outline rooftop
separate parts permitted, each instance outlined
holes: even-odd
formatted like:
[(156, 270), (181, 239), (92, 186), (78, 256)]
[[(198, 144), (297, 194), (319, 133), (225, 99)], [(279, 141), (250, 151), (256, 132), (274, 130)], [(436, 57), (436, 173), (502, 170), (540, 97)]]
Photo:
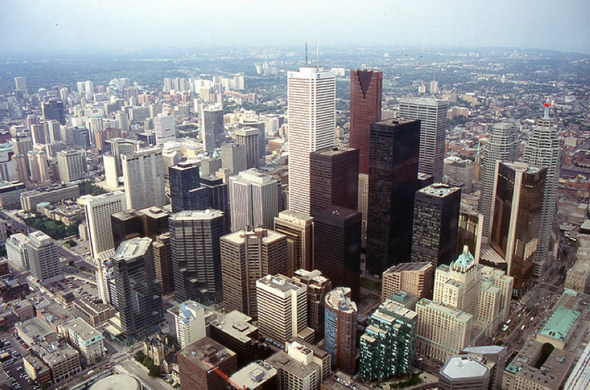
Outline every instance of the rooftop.
[(545, 324), (539, 333), (564, 342), (570, 332), (575, 325), (580, 313), (580, 312), (559, 306)]
[(210, 322), (210, 324), (236, 339), (246, 343), (251, 340), (253, 333), (257, 331), (257, 327), (251, 324), (252, 318), (241, 312), (236, 310), (234, 310), (226, 314), (218, 314), (216, 319)]
[(205, 337), (200, 340), (187, 346), (178, 353), (207, 372), (211, 368), (202, 361), (207, 361), (214, 365), (218, 365), (223, 360), (235, 355), (233, 351), (225, 347), (212, 339), (208, 337)]
[(199, 219), (201, 220), (206, 219), (208, 220), (220, 217), (223, 217), (224, 213), (222, 211), (211, 209), (204, 210), (188, 210), (175, 213), (169, 216), (170, 220), (180, 220), (178, 221), (187, 220), (192, 220)]
[(142, 256), (147, 252), (151, 245), (151, 239), (146, 237), (137, 237), (122, 242), (119, 246), (114, 255), (113, 260), (119, 261), (136, 259), (137, 257)]
[(357, 311), (356, 303), (352, 301), (350, 297), (351, 291), (350, 287), (336, 287), (331, 291), (326, 294), (325, 301), (326, 307), (330, 307), (341, 312), (352, 313)]
[(75, 318), (68, 323), (67, 326), (71, 332), (75, 333), (81, 340), (85, 341), (94, 338), (99, 337), (97, 338), (102, 338), (102, 334), (94, 328), (81, 318)]
[(246, 237), (250, 236), (251, 237), (258, 236), (262, 237), (262, 242), (266, 244), (285, 238), (286, 236), (282, 234), (269, 229), (257, 228), (253, 230), (240, 230), (226, 235), (221, 238), (236, 244), (240, 244), (246, 242)]
[(455, 356), (450, 358), (440, 370), (441, 375), (445, 375), (446, 377), (454, 379), (465, 378), (476, 378), (483, 377), (488, 373), (489, 369), (483, 364), (469, 356)]
[(305, 289), (305, 287), (295, 283), (290, 279), (281, 275), (274, 276), (268, 275), (256, 281), (257, 287), (262, 287), (264, 286), (273, 290), (273, 292), (290, 293), (291, 291), (298, 292), (302, 289)]
[(402, 263), (392, 266), (383, 273), (389, 273), (407, 271), (416, 271), (425, 270), (429, 268), (432, 268), (432, 264), (429, 262), (412, 262), (408, 263)]
[(435, 183), (430, 185), (419, 190), (419, 192), (426, 194), (430, 196), (443, 198), (448, 196), (458, 191), (460, 191), (460, 187), (454, 187), (447, 184), (439, 183)]
[(249, 389), (253, 389), (277, 375), (277, 370), (272, 365), (265, 361), (257, 361), (249, 364), (233, 374), (230, 378), (230, 380), (240, 386), (243, 386)]

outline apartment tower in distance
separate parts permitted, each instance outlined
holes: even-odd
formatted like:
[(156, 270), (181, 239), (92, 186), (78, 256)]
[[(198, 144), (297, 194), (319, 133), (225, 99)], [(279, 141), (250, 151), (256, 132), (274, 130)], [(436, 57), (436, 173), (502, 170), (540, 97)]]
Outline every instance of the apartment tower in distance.
[(289, 133), (289, 209), (298, 212), (310, 215), (310, 153), (325, 148), (333, 146), (335, 141), (335, 77), (332, 73), (324, 71), (318, 67), (310, 67), (306, 66), (297, 71), (288, 71), (288, 111)]
[(419, 172), (434, 176), (434, 182), (442, 182), (445, 150), (445, 141), (447, 126), (447, 102), (443, 100), (431, 98), (415, 98), (411, 99), (400, 99), (400, 106), (399, 117), (406, 119), (420, 120), (420, 141), (419, 164)]

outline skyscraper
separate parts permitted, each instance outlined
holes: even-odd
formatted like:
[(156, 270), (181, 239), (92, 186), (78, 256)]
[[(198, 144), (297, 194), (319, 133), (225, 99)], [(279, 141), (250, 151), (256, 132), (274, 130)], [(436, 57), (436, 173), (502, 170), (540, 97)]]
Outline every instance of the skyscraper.
[(174, 316), (175, 322), (176, 336), (181, 349), (183, 349), (192, 344), (200, 340), (206, 336), (205, 313), (205, 307), (191, 300), (188, 300), (177, 305), (169, 309), (168, 312)]
[(176, 133), (175, 116), (164, 113), (159, 113), (154, 119), (154, 127), (156, 138), (156, 145), (162, 145), (164, 142), (176, 140)]
[(420, 122), (415, 120), (387, 120), (371, 125), (368, 223), (367, 230), (367, 270), (373, 274), (379, 274), (392, 265), (406, 262), (410, 259), (411, 247), (411, 236), (413, 221), (414, 195), (419, 186), (418, 177), (418, 169), (420, 134)]
[(152, 244), (153, 249), (154, 265), (156, 277), (160, 282), (162, 294), (167, 294), (174, 291), (174, 285), (170, 237), (170, 233), (168, 232), (157, 235)]
[(549, 247), (553, 221), (554, 220), (557, 197), (557, 185), (559, 180), (560, 164), (560, 144), (556, 122), (549, 115), (550, 103), (545, 103), (545, 113), (543, 119), (538, 119), (530, 134), (528, 142), (524, 150), (523, 161), (528, 164), (536, 167), (543, 168), (547, 170), (540, 224), (539, 245), (537, 252), (535, 265), (533, 270), (534, 276), (541, 276), (546, 261), (549, 256)]
[(496, 179), (492, 212), (493, 217), (489, 244), (505, 261), (507, 265), (507, 274), (514, 277), (514, 295), (521, 295), (529, 285), (538, 246), (541, 215), (547, 170), (543, 168), (532, 167), (522, 163), (505, 163), (497, 162), (496, 173)]
[(256, 128), (245, 127), (237, 130), (234, 132), (235, 136), (236, 144), (246, 146), (247, 165), (247, 169), (260, 167), (259, 161), (261, 157), (260, 152), (260, 130)]
[(274, 217), (278, 215), (278, 191), (277, 180), (255, 169), (251, 169), (230, 177), (229, 184), (229, 195), (231, 226), (232, 231), (244, 229), (248, 226), (253, 227), (261, 226), (269, 229), (273, 227), (273, 223)]
[(28, 261), (31, 272), (34, 278), (38, 281), (43, 284), (52, 282), (63, 277), (59, 265), (59, 260), (55, 242), (47, 235), (40, 231), (36, 231), (29, 234), (29, 239), (26, 245), (27, 249)]
[(461, 197), (461, 189), (457, 187), (451, 187), (445, 184), (437, 183), (421, 189), (416, 192), (414, 206), (411, 262), (432, 262), (435, 267), (441, 264), (448, 264), (456, 257), (456, 252), (458, 225)]
[(208, 207), (208, 203), (207, 190), (199, 191), (200, 187), (199, 163), (181, 162), (168, 168), (172, 212), (177, 212), (187, 210), (202, 210)]
[(253, 230), (242, 230), (223, 236), (220, 241), (224, 307), (228, 311), (237, 310), (252, 317), (257, 317), (256, 280), (270, 274), (285, 274), (287, 270), (287, 237), (282, 234), (270, 230), (258, 228)]
[(343, 147), (331, 147), (318, 150), (310, 154), (310, 207), (312, 216), (319, 211), (332, 205), (338, 206), (350, 209), (356, 210), (357, 206), (358, 188), (358, 164), (359, 151), (355, 149)]
[(147, 238), (136, 238), (122, 242), (111, 260), (114, 274), (117, 298), (115, 307), (119, 311), (121, 320), (122, 330), (125, 336), (129, 337), (147, 335), (160, 322), (163, 316), (163, 311), (160, 287), (155, 277), (153, 266), (151, 239)]
[(331, 354), (332, 361), (331, 365), (333, 369), (339, 369), (349, 373), (354, 373), (356, 370), (356, 346), (357, 308), (355, 303), (350, 298), (350, 288), (346, 287), (336, 287), (325, 296), (325, 350)]
[(400, 99), (400, 109), (399, 114), (401, 118), (408, 119), (420, 120), (420, 137), (419, 172), (427, 174), (433, 175), (435, 182), (442, 182), (445, 148), (445, 139), (447, 127), (447, 102), (444, 100), (429, 98), (415, 98), (413, 99)]
[(382, 289), (381, 302), (383, 302), (393, 294), (402, 291), (413, 294), (420, 298), (428, 298), (432, 297), (434, 281), (434, 271), (435, 267), (429, 262), (418, 263), (414, 262), (412, 263), (402, 263), (391, 267), (383, 272), (382, 281)]
[(83, 178), (86, 171), (86, 159), (84, 151), (59, 151), (57, 154), (57, 158), (60, 180), (65, 183), (66, 183)]
[(26, 78), (21, 76), (18, 76), (14, 78), (15, 84), (15, 89), (18, 91), (22, 91), (26, 93), (28, 90)]
[(302, 269), (310, 271), (314, 268), (313, 254), (314, 252), (314, 221), (313, 217), (300, 213), (289, 210), (279, 212), (279, 216), (274, 218), (274, 230), (287, 236), (288, 248), (288, 268), (287, 275), (292, 275), (295, 270)]
[(246, 145), (230, 144), (224, 144), (222, 147), (222, 168), (228, 169), (230, 174), (235, 175), (244, 170), (248, 169), (247, 150)]
[(201, 141), (203, 145), (204, 151), (211, 154), (214, 150), (224, 138), (224, 133), (223, 110), (220, 106), (214, 105), (216, 106), (211, 106), (203, 107), (201, 115)]
[(183, 301), (191, 299), (207, 304), (211, 302), (217, 302), (221, 300), (222, 286), (220, 252), (220, 238), (225, 232), (223, 212), (216, 210), (206, 210), (202, 211), (183, 211), (170, 215), (169, 224), (175, 292), (177, 299)]
[(157, 147), (140, 150), (127, 155), (121, 155), (124, 181), (125, 194), (128, 208), (142, 209), (154, 206), (162, 206), (167, 203), (165, 192), (164, 165), (162, 157), (162, 149)]
[(484, 147), (484, 157), (481, 180), (481, 196), (479, 202), (479, 212), (484, 215), (483, 236), (483, 240), (488, 241), (490, 229), (492, 221), (492, 215), (491, 211), (493, 202), (493, 196), (495, 176), (496, 162), (511, 162), (517, 160), (519, 153), (519, 146), (518, 131), (514, 123), (497, 123), (492, 128), (488, 141)]
[(318, 270), (308, 271), (304, 269), (297, 269), (293, 275), (293, 280), (300, 284), (305, 285), (307, 289), (308, 325), (311, 328), (315, 331), (316, 340), (321, 340), (324, 335), (324, 307), (325, 309), (324, 300), (327, 293), (332, 290), (332, 282), (322, 274), (322, 272)]
[(56, 120), (62, 125), (66, 124), (64, 103), (60, 100), (52, 98), (47, 101), (48, 102), (43, 102), (41, 106), (42, 110), (42, 113), (45, 123), (47, 123), (52, 120)]
[(358, 70), (350, 70), (350, 147), (359, 150), (359, 173), (369, 175), (370, 126), (373, 123), (381, 121), (382, 91), (382, 84), (383, 74), (379, 71)]
[(333, 74), (316, 67), (302, 67), (298, 72), (292, 71), (288, 73), (288, 109), (289, 131), (289, 209), (295, 211), (310, 215), (310, 152), (333, 146), (335, 139), (335, 78)]

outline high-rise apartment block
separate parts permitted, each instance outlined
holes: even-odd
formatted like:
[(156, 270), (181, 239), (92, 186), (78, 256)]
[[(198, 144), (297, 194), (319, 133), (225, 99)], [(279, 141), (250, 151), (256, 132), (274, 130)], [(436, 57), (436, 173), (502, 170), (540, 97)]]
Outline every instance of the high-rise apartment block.
[(230, 215), (232, 231), (261, 226), (270, 229), (273, 227), (273, 222), (278, 213), (278, 191), (277, 180), (255, 169), (240, 172), (237, 176), (231, 176), (229, 182)]
[(430, 262), (421, 262), (417, 263), (402, 263), (391, 267), (382, 273), (382, 285), (381, 302), (383, 302), (397, 292), (402, 291), (413, 294), (419, 298), (428, 298), (432, 297), (434, 281), (434, 275), (435, 267)]
[(360, 339), (360, 353), (359, 372), (361, 377), (367, 381), (380, 381), (396, 376), (406, 375), (411, 372), (414, 362), (416, 340), (417, 336), (416, 332), (418, 317), (417, 313), (397, 304), (390, 300), (386, 300), (370, 317), (368, 326)]
[(204, 303), (221, 301), (222, 291), (221, 265), (220, 254), (220, 237), (224, 234), (225, 230), (223, 215), (221, 211), (208, 209), (203, 211), (184, 211), (170, 215), (169, 224), (175, 292), (177, 299), (183, 301), (191, 299)]
[(259, 161), (261, 157), (260, 152), (260, 130), (256, 128), (245, 127), (237, 130), (234, 132), (236, 144), (240, 145), (244, 145), (246, 148), (247, 165), (247, 169), (260, 167)]
[(229, 311), (236, 310), (257, 318), (256, 281), (267, 275), (284, 274), (287, 270), (287, 236), (267, 229), (258, 228), (253, 230), (242, 230), (223, 236), (220, 241), (224, 307)]
[(150, 148), (148, 149), (140, 150), (128, 155), (121, 155), (126, 199), (128, 208), (142, 209), (154, 206), (164, 206), (167, 202), (165, 191), (164, 166), (161, 148)]
[(349, 373), (356, 373), (356, 346), (357, 308), (355, 303), (350, 298), (351, 289), (347, 287), (336, 287), (325, 296), (325, 350), (331, 355), (332, 361), (331, 366)]
[(83, 178), (86, 171), (86, 159), (84, 151), (59, 151), (57, 154), (57, 158), (60, 180), (65, 183)]
[(460, 186), (463, 193), (471, 193), (472, 191), (474, 170), (474, 164), (468, 159), (464, 160), (456, 156), (450, 156), (444, 159), (444, 166), (443, 171), (444, 179), (443, 181), (455, 186)]
[(156, 138), (156, 145), (161, 145), (168, 141), (172, 141), (176, 140), (176, 131), (175, 116), (164, 113), (159, 113), (154, 119), (154, 127)]
[(427, 174), (434, 175), (434, 182), (442, 182), (445, 148), (445, 139), (447, 127), (447, 102), (444, 100), (428, 98), (415, 98), (413, 99), (400, 99), (400, 106), (399, 117), (406, 119), (420, 120), (420, 141), (419, 164), (419, 172)]
[(457, 187), (451, 187), (445, 184), (437, 183), (418, 190), (415, 194), (411, 262), (432, 262), (435, 267), (441, 264), (448, 264), (455, 258), (456, 254), (458, 223), (461, 199), (461, 189)]
[(360, 70), (359, 69), (350, 71), (350, 147), (359, 150), (359, 173), (369, 175), (370, 128), (372, 123), (381, 122), (382, 96), (382, 85), (383, 73), (379, 71)]
[(288, 247), (288, 267), (287, 276), (292, 275), (295, 270), (302, 269), (310, 271), (314, 268), (313, 253), (314, 255), (314, 220), (311, 216), (289, 210), (279, 212), (279, 216), (274, 218), (274, 230), (287, 236)]
[(418, 178), (418, 166), (420, 142), (420, 121), (413, 121), (388, 120), (372, 124), (370, 142), (370, 160), (368, 221), (367, 232), (367, 270), (373, 274), (379, 274), (392, 265), (409, 261), (411, 250), (411, 238), (413, 222), (414, 197), (419, 185)]
[(311, 215), (315, 216), (316, 212), (334, 205), (350, 209), (356, 210), (358, 201), (358, 166), (359, 152), (355, 149), (343, 147), (332, 147), (318, 150), (310, 154), (310, 203)]
[(174, 316), (175, 321), (176, 337), (181, 349), (183, 349), (192, 344), (200, 340), (206, 336), (205, 313), (205, 307), (191, 300), (187, 300), (167, 310), (169, 313)]
[(292, 71), (287, 74), (288, 87), (289, 154), (289, 209), (298, 212), (310, 215), (310, 153), (325, 148), (333, 146), (335, 141), (335, 78), (333, 74), (316, 67), (302, 67), (298, 72)]
[(332, 290), (332, 282), (327, 278), (318, 270), (308, 271), (304, 269), (297, 269), (293, 275), (293, 280), (307, 287), (308, 306), (308, 326), (314, 330), (316, 335), (316, 340), (322, 340), (324, 333), (324, 299), (326, 294)]

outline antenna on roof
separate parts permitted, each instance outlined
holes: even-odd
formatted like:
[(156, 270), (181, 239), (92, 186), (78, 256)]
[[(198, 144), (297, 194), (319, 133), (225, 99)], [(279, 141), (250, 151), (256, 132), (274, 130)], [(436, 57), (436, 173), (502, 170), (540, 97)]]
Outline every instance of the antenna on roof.
[(319, 67), (319, 44), (317, 39), (316, 42), (316, 67)]
[(308, 53), (307, 42), (305, 42), (305, 66), (308, 66)]

